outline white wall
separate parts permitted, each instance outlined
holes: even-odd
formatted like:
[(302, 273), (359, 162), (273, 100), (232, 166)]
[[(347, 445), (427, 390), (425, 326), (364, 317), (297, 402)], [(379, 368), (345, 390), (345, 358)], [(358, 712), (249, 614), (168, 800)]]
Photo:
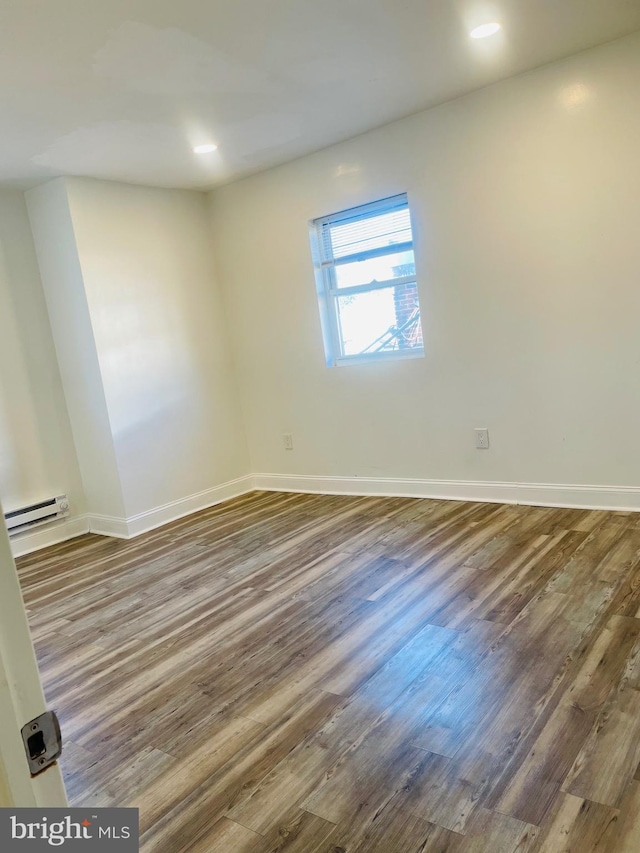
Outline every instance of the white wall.
[[(249, 473), (248, 456), (225, 321), (214, 274), (206, 197), (198, 192), (150, 189), (75, 177), (54, 182), (27, 193), (50, 309), (69, 394), (79, 397), (71, 413), (79, 444), (86, 445), (86, 455), (79, 450), (84, 476), (97, 486), (90, 496), (91, 511), (115, 518), (130, 518), (201, 493)], [(109, 491), (120, 493), (120, 507), (115, 498), (104, 504)]]
[(79, 259), (64, 179), (58, 179), (27, 192), (28, 209), (50, 320), (87, 501), (87, 512), (123, 518), (125, 510), (114, 445)]
[(151, 189), (93, 180), (70, 179), (69, 200), (121, 478), (127, 516), (135, 515), (250, 473), (247, 451), (225, 321), (215, 278), (205, 196), (197, 192)]
[[(496, 85), (289, 164), (213, 191), (211, 204), (216, 260), (232, 327), (253, 471), (298, 474), (640, 486), (640, 455), (637, 448), (640, 407), (637, 379), (640, 363), (640, 36), (633, 36)], [(309, 219), (408, 190), (413, 217), (426, 354), (424, 359), (334, 368), (325, 366), (307, 227)], [(473, 427), (490, 428), (491, 451), (474, 450)], [(295, 451), (283, 450), (281, 433), (293, 432)]]
[(17, 191), (1, 190), (0, 195), (0, 497), (7, 511), (63, 492), (70, 496), (72, 515), (83, 514), (85, 507), (83, 490), (64, 397), (23, 194)]

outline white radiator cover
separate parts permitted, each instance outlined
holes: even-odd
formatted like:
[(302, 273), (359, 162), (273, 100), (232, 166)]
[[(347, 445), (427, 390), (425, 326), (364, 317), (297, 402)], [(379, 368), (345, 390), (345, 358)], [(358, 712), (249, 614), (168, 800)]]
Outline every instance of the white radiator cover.
[(5, 522), (10, 535), (11, 536), (44, 524), (69, 516), (69, 502), (66, 495), (61, 495), (5, 513)]

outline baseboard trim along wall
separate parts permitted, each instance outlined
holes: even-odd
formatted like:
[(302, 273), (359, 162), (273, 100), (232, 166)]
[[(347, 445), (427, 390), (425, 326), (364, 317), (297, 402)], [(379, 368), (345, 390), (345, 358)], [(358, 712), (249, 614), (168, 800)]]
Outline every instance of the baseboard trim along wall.
[(258, 490), (365, 496), (409, 497), (528, 505), (567, 508), (640, 511), (640, 488), (628, 487), (471, 481), (350, 477), (335, 477), (269, 474), (257, 474), (253, 476), (254, 488)]
[(30, 531), (19, 533), (11, 537), (11, 546), (14, 557), (22, 556), (37, 550), (51, 546), (85, 534), (90, 532), (89, 518), (84, 515), (74, 517), (52, 522)]
[(248, 475), (128, 518), (119, 518), (91, 513), (51, 524), (28, 533), (19, 534), (10, 540), (14, 557), (18, 557), (87, 533), (92, 533), (109, 537), (127, 539), (132, 538), (176, 520), (254, 490), (253, 476)]
[(97, 514), (91, 514), (87, 516), (89, 524), (89, 532), (108, 537), (126, 539), (130, 538), (129, 532), (128, 521), (126, 518), (121, 518)]
[(96, 515), (90, 515), (90, 530), (94, 533), (112, 537), (129, 539), (186, 516), (247, 493), (254, 488), (253, 477), (248, 475), (212, 488), (125, 519)]
[(22, 533), (12, 538), (12, 549), (15, 557), (89, 533), (118, 538), (129, 539), (194, 513), (254, 490), (336, 495), (408, 497), (600, 510), (640, 511), (640, 488), (630, 487), (439, 480), (355, 477), (337, 477), (273, 474), (248, 475), (128, 518), (120, 518), (91, 514), (53, 523), (30, 533)]

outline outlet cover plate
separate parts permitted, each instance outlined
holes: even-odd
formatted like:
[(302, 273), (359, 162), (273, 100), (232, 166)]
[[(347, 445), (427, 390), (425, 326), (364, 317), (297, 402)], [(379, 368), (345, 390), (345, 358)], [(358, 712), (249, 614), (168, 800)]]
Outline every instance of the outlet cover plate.
[(489, 432), (487, 428), (477, 428), (474, 430), (475, 434), (475, 445), (477, 449), (489, 449)]

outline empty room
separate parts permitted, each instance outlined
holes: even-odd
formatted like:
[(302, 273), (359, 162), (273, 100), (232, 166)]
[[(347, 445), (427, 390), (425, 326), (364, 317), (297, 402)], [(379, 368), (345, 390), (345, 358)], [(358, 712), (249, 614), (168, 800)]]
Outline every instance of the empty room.
[(639, 853), (640, 841), (640, 3), (633, 0), (230, 0), (9, 1), (3, 5), (0, 60), (0, 548), (0, 850), (67, 849), (154, 853)]

